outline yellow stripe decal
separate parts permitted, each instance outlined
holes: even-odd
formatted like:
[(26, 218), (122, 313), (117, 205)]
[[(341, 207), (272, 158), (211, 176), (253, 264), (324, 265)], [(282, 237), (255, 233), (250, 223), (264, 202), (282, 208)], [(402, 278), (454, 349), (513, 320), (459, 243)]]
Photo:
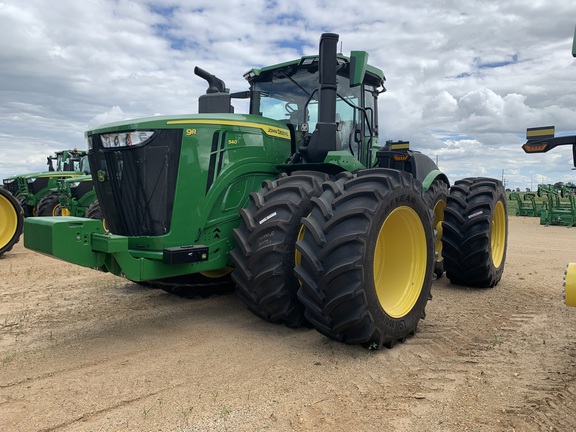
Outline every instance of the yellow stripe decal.
[(528, 128), (526, 134), (526, 138), (543, 137), (554, 137), (555, 132), (555, 128), (553, 127), (542, 127), (540, 128)]
[(290, 140), (290, 133), (288, 129), (258, 123), (224, 120), (173, 120), (166, 123), (170, 125), (187, 124), (203, 124), (220, 125), (256, 128), (263, 130), (267, 135)]
[(391, 144), (391, 150), (409, 149), (409, 143), (404, 143), (402, 144)]

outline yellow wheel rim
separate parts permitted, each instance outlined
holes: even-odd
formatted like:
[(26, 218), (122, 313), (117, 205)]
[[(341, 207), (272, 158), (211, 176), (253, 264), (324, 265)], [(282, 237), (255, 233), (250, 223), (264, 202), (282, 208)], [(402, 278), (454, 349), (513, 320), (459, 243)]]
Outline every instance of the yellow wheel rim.
[(380, 305), (387, 314), (394, 318), (400, 318), (406, 315), (412, 310), (420, 295), (426, 274), (427, 254), (427, 245), (425, 232), (421, 219), (412, 208), (403, 206), (395, 209), (390, 213), (384, 222), (377, 237), (374, 258), (374, 284)]
[[(57, 204), (52, 210), (52, 216), (58, 216), (59, 214), (59, 210), (61, 211), (62, 207), (61, 208), (61, 204)], [(60, 213), (61, 216), (63, 214), (61, 213)]]
[(224, 267), (224, 268), (216, 270), (208, 271), (204, 272), (200, 272), (200, 274), (208, 278), (211, 278), (216, 279), (221, 278), (229, 274), (233, 271), (233, 268), (229, 267)]
[(506, 239), (506, 214), (504, 205), (502, 201), (498, 201), (495, 207), (492, 220), (491, 231), (491, 255), (493, 264), (496, 268), (500, 267), (504, 256)]
[(570, 307), (576, 307), (576, 263), (569, 263), (567, 268), (564, 282), (565, 286), (564, 285), (565, 294), (564, 292), (565, 300), (565, 304)]
[(70, 210), (66, 208), (62, 208), (61, 216), (70, 216), (71, 214)]
[(446, 201), (440, 199), (436, 204), (434, 208), (434, 226), (436, 230), (437, 234), (435, 245), (435, 251), (437, 252), (437, 256), (436, 261), (439, 262), (443, 261), (442, 250), (442, 235), (443, 231), (442, 224), (444, 217), (444, 210), (446, 206)]
[(18, 214), (15, 208), (10, 200), (4, 196), (0, 194), (0, 221), (2, 222), (0, 225), (0, 248), (4, 247), (11, 241), (15, 234), (18, 226)]

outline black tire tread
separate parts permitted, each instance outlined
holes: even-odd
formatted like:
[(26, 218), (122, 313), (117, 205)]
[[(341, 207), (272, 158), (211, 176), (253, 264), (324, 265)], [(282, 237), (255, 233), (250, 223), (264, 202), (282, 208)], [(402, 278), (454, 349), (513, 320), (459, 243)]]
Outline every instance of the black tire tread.
[[(333, 339), (350, 344), (360, 344), (368, 348), (377, 349), (382, 346), (391, 347), (415, 333), (418, 322), (425, 314), (425, 306), (429, 298), (433, 266), (433, 241), (432, 216), (422, 194), (420, 183), (408, 173), (386, 169), (366, 169), (352, 177), (349, 173), (344, 173), (324, 186), (325, 192), (319, 197), (313, 199), (314, 209), (304, 221), (306, 232), (304, 238), (296, 244), (302, 256), (301, 264), (296, 267), (295, 272), (302, 285), (298, 292), (299, 299), (306, 307), (305, 316), (319, 332)], [(418, 205), (428, 225), (428, 246), (427, 275), (416, 306), (405, 316), (406, 327), (397, 326), (394, 330), (381, 324), (380, 318), (374, 318), (384, 313), (377, 301), (372, 301), (373, 282), (367, 274), (371, 252), (366, 251), (369, 233), (380, 229), (381, 221), (375, 220), (375, 214), (391, 202), (389, 194), (408, 189), (418, 197)]]
[(36, 216), (43, 217), (50, 216), (54, 216), (54, 209), (60, 204), (59, 197), (58, 193), (49, 193), (42, 198), (38, 203), (36, 209)]
[[(469, 287), (488, 288), (496, 286), (501, 279), (504, 267), (506, 254), (506, 244), (504, 251), (504, 256), (499, 268), (495, 268), (492, 262), (491, 253), (491, 227), (494, 209), (498, 201), (502, 201), (506, 209), (506, 199), (504, 187), (499, 180), (488, 178), (479, 177), (477, 178), (466, 178), (458, 181), (451, 187), (447, 202), (443, 227), (443, 252), (446, 275), (452, 283)], [(506, 239), (508, 232), (508, 223), (506, 214)]]
[[(284, 324), (289, 327), (299, 327), (307, 324), (304, 319), (304, 308), (297, 298), (298, 282), (293, 272), (295, 260), (295, 244), (301, 225), (301, 219), (308, 214), (312, 207), (311, 197), (321, 195), (323, 182), (329, 177), (325, 174), (312, 171), (297, 171), (289, 175), (283, 174), (274, 180), (265, 181), (261, 190), (250, 194), (250, 204), (240, 211), (242, 222), (233, 232), (237, 247), (231, 251), (230, 256), (235, 266), (232, 277), (237, 286), (236, 293), (252, 313), (269, 322)], [(275, 215), (263, 222), (263, 219), (271, 215)]]
[(16, 196), (16, 198), (23, 210), (23, 213), (25, 218), (33, 216), (33, 212), (34, 208), (26, 203), (26, 196), (22, 194)]
[(85, 218), (103, 220), (103, 216), (101, 208), (98, 200), (96, 200), (90, 204), (86, 210), (85, 214)]

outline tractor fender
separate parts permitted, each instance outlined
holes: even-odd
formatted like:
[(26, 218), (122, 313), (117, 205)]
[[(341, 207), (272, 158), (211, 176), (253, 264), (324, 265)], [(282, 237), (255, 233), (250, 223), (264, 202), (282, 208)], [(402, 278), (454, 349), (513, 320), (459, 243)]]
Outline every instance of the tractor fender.
[(430, 171), (422, 181), (423, 191), (427, 191), (433, 182), (437, 179), (441, 180), (447, 184), (447, 185), (449, 189), (450, 185), (448, 178), (444, 173), (437, 169)]

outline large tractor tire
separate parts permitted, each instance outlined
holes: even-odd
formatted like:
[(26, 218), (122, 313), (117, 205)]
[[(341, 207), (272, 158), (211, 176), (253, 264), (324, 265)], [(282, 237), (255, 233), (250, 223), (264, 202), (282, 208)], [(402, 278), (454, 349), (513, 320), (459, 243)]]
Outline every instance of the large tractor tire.
[(50, 193), (43, 197), (38, 203), (36, 210), (36, 216), (57, 216), (61, 215), (62, 209), (59, 199), (59, 195), (56, 193)]
[(17, 195), (16, 199), (23, 210), (24, 215), (25, 219), (27, 217), (32, 217), (34, 212), (34, 208), (26, 203), (26, 196), (24, 195)]
[(103, 220), (103, 214), (98, 200), (96, 200), (90, 204), (86, 210), (85, 214), (85, 218)]
[(297, 295), (306, 308), (305, 316), (319, 332), (333, 339), (351, 344), (360, 344), (370, 349), (378, 349), (383, 345), (390, 348), (415, 333), (418, 323), (425, 315), (425, 306), (429, 300), (434, 268), (434, 232), (431, 212), (423, 195), (420, 183), (408, 173), (389, 169), (367, 169), (354, 175), (343, 173), (333, 182), (325, 182), (323, 195), (314, 200), (313, 210), (303, 222), (305, 228), (303, 238), (296, 244), (302, 258), (295, 272), (302, 285)]
[(307, 324), (304, 319), (304, 306), (297, 300), (298, 281), (293, 272), (295, 264), (299, 259), (295, 250), (295, 243), (302, 234), (301, 219), (310, 213), (312, 207), (311, 198), (321, 195), (323, 182), (328, 179), (328, 175), (317, 172), (299, 171), (288, 175), (284, 174), (272, 181), (265, 181), (261, 190), (250, 194), (251, 201), (248, 207), (240, 211), (242, 218), (241, 225), (233, 232), (238, 245), (230, 254), (235, 267), (232, 277), (237, 286), (237, 294), (254, 314), (272, 323), (282, 323), (290, 327), (299, 327)]
[(431, 210), (433, 211), (434, 217), (433, 225), (436, 231), (435, 250), (435, 255), (436, 259), (434, 272), (437, 278), (440, 278), (444, 272), (444, 265), (442, 253), (442, 224), (444, 217), (444, 210), (446, 206), (448, 191), (448, 184), (440, 179), (435, 179), (426, 192), (425, 197)]
[(0, 256), (11, 250), (14, 245), (18, 242), (22, 233), (24, 220), (24, 212), (18, 200), (8, 191), (0, 187)]
[(505, 191), (502, 184), (499, 180), (488, 178), (468, 178), (457, 181), (451, 188), (444, 214), (443, 231), (442, 235), (444, 263), (447, 278), (454, 284), (481, 288), (494, 287), (501, 279), (505, 264), (508, 230), (508, 221)]
[(109, 231), (100, 205), (98, 200), (96, 200), (90, 204), (86, 210), (85, 214), (85, 218), (101, 220), (105, 231)]

